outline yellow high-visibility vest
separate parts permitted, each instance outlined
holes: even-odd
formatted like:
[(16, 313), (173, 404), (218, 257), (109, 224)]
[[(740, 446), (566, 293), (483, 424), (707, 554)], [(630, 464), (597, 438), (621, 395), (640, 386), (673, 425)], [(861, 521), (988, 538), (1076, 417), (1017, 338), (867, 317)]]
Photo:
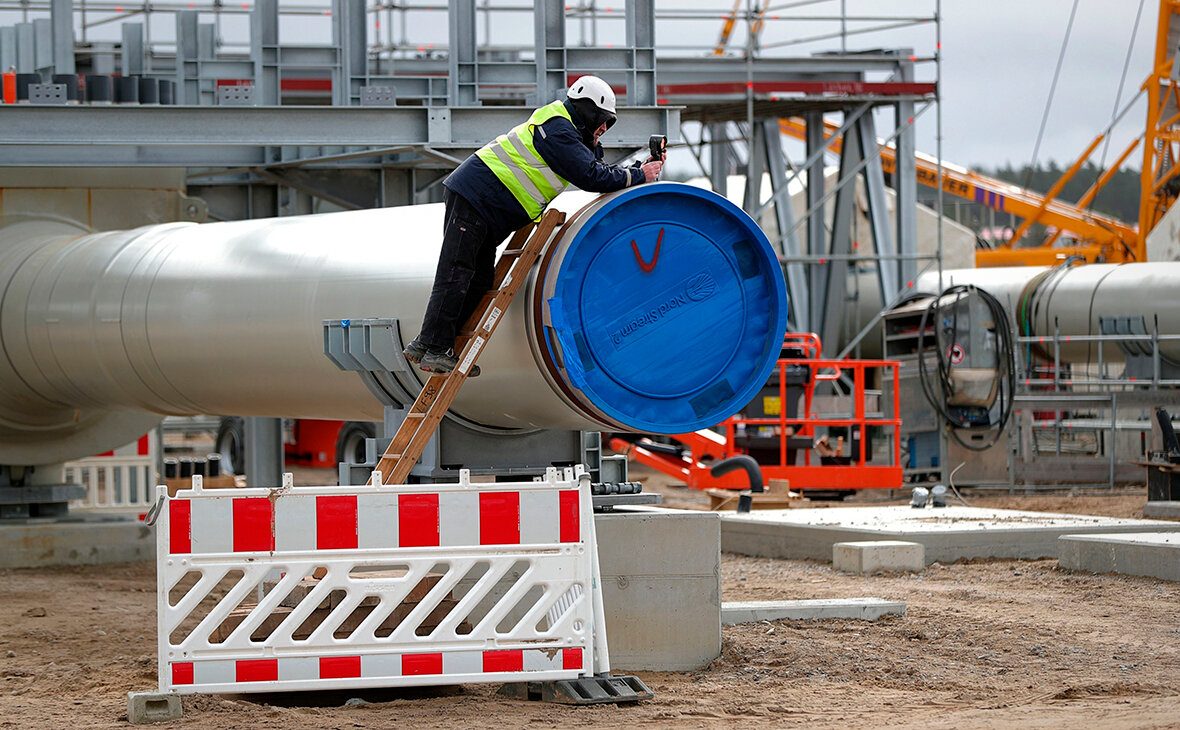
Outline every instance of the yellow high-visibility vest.
[(508, 189), (531, 218), (537, 218), (547, 204), (570, 184), (554, 172), (535, 149), (533, 141), (534, 130), (552, 118), (560, 116), (573, 122), (562, 101), (555, 101), (534, 111), (527, 121), (496, 138), (476, 152), (476, 156), (485, 163)]

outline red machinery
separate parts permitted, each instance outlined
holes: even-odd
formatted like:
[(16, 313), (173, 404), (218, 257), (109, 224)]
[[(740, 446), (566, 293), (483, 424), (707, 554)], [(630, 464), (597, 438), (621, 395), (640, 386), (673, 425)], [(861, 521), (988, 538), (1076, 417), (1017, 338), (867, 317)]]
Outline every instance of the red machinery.
[[(633, 440), (618, 436), (610, 439), (610, 447), (646, 465), (683, 480), (689, 487), (745, 489), (750, 486), (745, 472), (733, 472), (717, 478), (710, 473), (710, 466), (735, 455), (750, 455), (759, 463), (764, 480), (786, 479), (791, 490), (842, 491), (869, 488), (900, 488), (904, 479), (900, 456), (899, 362), (884, 360), (837, 360), (821, 358), (822, 346), (815, 334), (787, 334), (782, 356), (762, 392), (744, 410), (711, 429), (669, 436), (673, 444), (658, 443), (646, 436)], [(850, 378), (851, 394), (836, 399), (820, 398), (826, 410), (839, 401), (849, 407), (836, 415), (817, 414), (816, 384)], [(892, 431), (889, 464), (872, 464), (871, 438)], [(846, 457), (823, 436), (817, 435), (817, 429), (840, 429), (846, 432), (851, 451)], [(875, 397), (890, 399), (875, 409), (880, 414), (868, 415), (870, 376), (879, 370), (882, 389)]]

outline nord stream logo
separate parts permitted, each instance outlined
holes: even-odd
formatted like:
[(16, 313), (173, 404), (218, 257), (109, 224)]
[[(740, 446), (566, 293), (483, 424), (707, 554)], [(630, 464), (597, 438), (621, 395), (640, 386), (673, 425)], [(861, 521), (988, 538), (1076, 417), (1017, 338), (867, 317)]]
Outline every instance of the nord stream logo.
[(693, 304), (706, 300), (716, 293), (716, 284), (712, 276), (707, 272), (702, 272), (687, 278), (669, 290), (665, 290), (651, 299), (645, 304), (614, 323), (610, 329), (610, 338), (615, 347), (622, 347), (639, 338), (640, 333), (648, 332), (671, 316), (684, 311)]

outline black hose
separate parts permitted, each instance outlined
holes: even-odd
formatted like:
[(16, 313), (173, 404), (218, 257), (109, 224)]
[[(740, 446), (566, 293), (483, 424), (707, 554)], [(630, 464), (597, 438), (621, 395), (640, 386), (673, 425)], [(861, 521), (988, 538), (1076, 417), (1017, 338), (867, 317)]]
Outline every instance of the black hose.
[(713, 465), (710, 469), (710, 474), (715, 477), (720, 477), (740, 469), (745, 471), (749, 479), (750, 491), (760, 493), (764, 491), (762, 476), (759, 464), (754, 458), (748, 455), (738, 455), (723, 460)]
[[(986, 450), (998, 441), (1012, 414), (1015, 390), (1015, 350), (1007, 313), (1002, 304), (988, 292), (971, 285), (954, 285), (933, 298), (923, 314), (918, 333), (918, 361), (920, 381), (926, 398), (947, 423), (957, 429), (979, 430), (984, 429), (993, 430), (993, 435), (987, 443), (980, 445), (969, 443), (952, 430), (951, 435), (964, 448), (976, 451)], [(995, 324), (998, 367), (995, 376), (996, 397), (988, 407), (989, 412), (998, 400), (999, 412), (996, 422), (983, 425), (967, 421), (946, 407), (946, 402), (954, 391), (951, 375), (953, 367), (948, 355), (948, 346), (957, 341), (957, 303), (966, 296), (979, 296), (987, 307)], [(937, 383), (928, 372), (925, 353), (925, 331), (933, 314), (935, 330), (933, 354), (937, 362)], [(941, 326), (943, 306), (940, 300), (949, 296), (955, 297), (949, 306), (953, 315), (950, 327)], [(943, 333), (948, 330), (950, 334), (944, 338)]]

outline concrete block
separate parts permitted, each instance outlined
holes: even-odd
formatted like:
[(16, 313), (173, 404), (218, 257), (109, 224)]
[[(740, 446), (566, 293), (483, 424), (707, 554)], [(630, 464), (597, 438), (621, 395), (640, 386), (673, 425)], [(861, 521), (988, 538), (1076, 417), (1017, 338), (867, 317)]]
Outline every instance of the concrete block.
[(845, 572), (860, 573), (869, 573), (877, 571), (922, 571), (925, 566), (925, 551), (922, 543), (890, 540), (875, 541), (843, 542), (833, 544), (832, 560), (834, 569)]
[(153, 529), (134, 517), (88, 517), (69, 517), (62, 520), (28, 520), (25, 524), (0, 524), (0, 568), (33, 567), (155, 561), (155, 534)]
[(1067, 535), (1059, 538), (1059, 564), (1061, 568), (1098, 573), (1115, 573), (1151, 577), (1180, 582), (1180, 533), (1145, 532), (1125, 534)]
[(1000, 558), (1033, 559), (1057, 557), (1057, 538), (1067, 534), (1160, 531), (1180, 531), (1180, 523), (1172, 522), (952, 506), (936, 509), (913, 509), (907, 506), (826, 509), (793, 509), (722, 515), (722, 550), (748, 555), (800, 559), (830, 560), (834, 543), (879, 540), (899, 540), (924, 544), (926, 564), (974, 558)]
[(130, 724), (146, 724), (178, 719), (182, 717), (183, 713), (180, 696), (149, 691), (129, 692), (127, 696), (128, 700), (127, 717)]
[(597, 515), (595, 520), (611, 663), (613, 670), (683, 671), (702, 667), (720, 655), (720, 521), (715, 513), (671, 510), (625, 511)]
[(1145, 518), (1153, 519), (1172, 520), (1180, 520), (1180, 501), (1147, 501), (1144, 506), (1143, 511)]
[(733, 625), (768, 620), (860, 619), (873, 621), (885, 615), (905, 615), (907, 605), (903, 602), (867, 597), (865, 598), (727, 602), (722, 603), (721, 618), (723, 625)]

